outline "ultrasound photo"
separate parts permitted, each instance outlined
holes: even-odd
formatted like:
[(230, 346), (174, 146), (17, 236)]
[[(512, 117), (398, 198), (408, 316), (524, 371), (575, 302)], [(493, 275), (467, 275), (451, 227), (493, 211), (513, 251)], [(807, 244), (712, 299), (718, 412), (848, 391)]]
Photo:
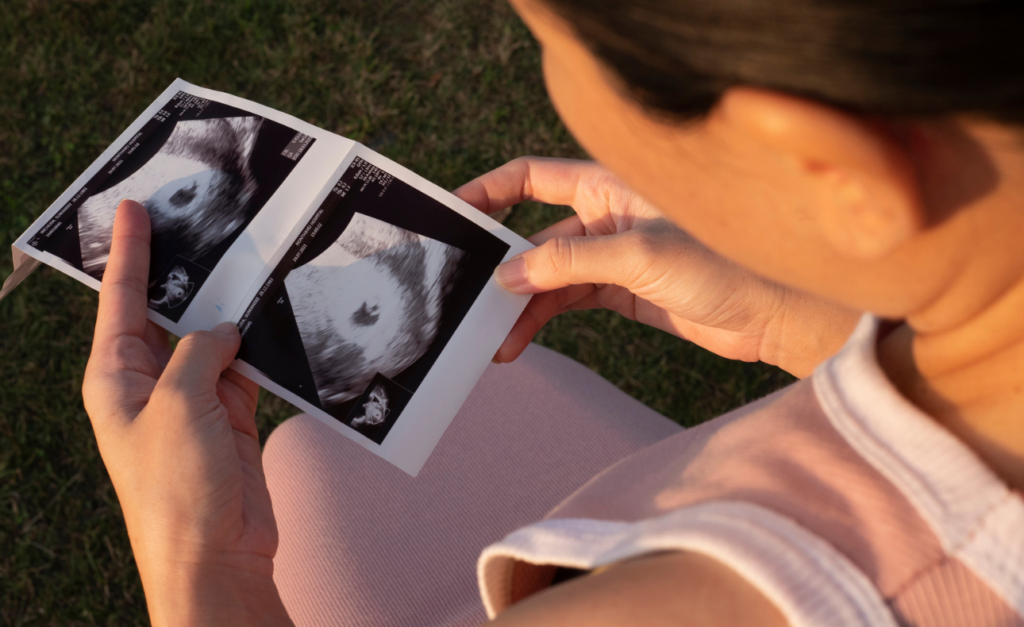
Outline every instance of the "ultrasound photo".
[(465, 255), (464, 251), (356, 212), (341, 236), (320, 255), (290, 273), (285, 282), (322, 408), (328, 411), (345, 402), (361, 395), (377, 372), (392, 378), (420, 358), (438, 334), (443, 297), (452, 289), (459, 263)]
[(288, 150), (298, 144), (304, 152), (313, 140), (271, 120), (222, 104), (179, 92), (111, 161), (31, 242), (37, 248), (51, 252), (100, 281), (109, 255), (114, 217), (119, 201), (126, 198), (141, 202), (150, 214), (152, 230), (152, 255), (150, 269), (150, 307), (177, 322), (197, 291), (230, 246), (293, 169), (302, 153)]
[(508, 245), (471, 221), (366, 161), (357, 158), (337, 183), (255, 297), (238, 324), (244, 337), (238, 357), (308, 402), (380, 445), (508, 249)]

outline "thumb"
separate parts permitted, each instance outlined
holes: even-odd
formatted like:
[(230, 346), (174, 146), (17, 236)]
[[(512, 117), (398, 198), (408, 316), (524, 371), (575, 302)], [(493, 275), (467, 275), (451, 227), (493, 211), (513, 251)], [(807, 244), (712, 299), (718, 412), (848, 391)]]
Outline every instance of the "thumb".
[(210, 392), (215, 392), (220, 376), (232, 362), (239, 348), (241, 339), (237, 328), (234, 323), (224, 322), (210, 331), (202, 331), (191, 333), (180, 340), (154, 391), (154, 395), (161, 393), (180, 393), (188, 397)]
[(556, 237), (535, 248), (514, 257), (496, 268), (495, 279), (505, 289), (518, 294), (533, 294), (581, 284), (610, 284), (628, 288), (632, 288), (648, 264), (643, 263), (648, 256), (646, 248), (636, 241), (635, 232), (629, 232), (605, 236), (590, 236)]

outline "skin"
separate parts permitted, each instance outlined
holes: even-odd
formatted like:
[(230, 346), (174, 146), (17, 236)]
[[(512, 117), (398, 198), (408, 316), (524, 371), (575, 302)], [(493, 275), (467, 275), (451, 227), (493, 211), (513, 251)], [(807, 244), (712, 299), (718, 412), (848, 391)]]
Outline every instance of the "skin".
[(573, 207), (577, 214), (529, 238), (539, 247), (499, 267), (495, 278), (512, 292), (536, 294), (493, 359), (497, 363), (512, 361), (525, 349), (537, 331), (554, 316), (572, 309), (605, 308), (689, 340), (727, 358), (772, 363), (798, 376), (808, 376), (816, 365), (839, 349), (859, 318), (858, 312), (770, 281), (717, 254), (667, 220), (654, 206), (597, 163), (525, 157), (494, 170), (457, 190), (456, 194), (487, 213), (528, 199)]
[[(827, 336), (850, 326), (834, 322), (843, 318), (842, 309), (870, 312), (904, 322), (879, 345), (881, 363), (902, 394), (960, 437), (1013, 488), (1024, 489), (1024, 427), (1014, 417), (1024, 408), (1024, 266), (1024, 153), (1020, 129), (968, 117), (892, 122), (860, 117), (806, 100), (750, 88), (729, 89), (707, 119), (692, 125), (667, 123), (650, 115), (622, 94), (615, 81), (560, 20), (535, 2), (512, 2), (542, 45), (544, 75), (553, 104), (576, 138), (608, 170), (706, 248), (790, 292), (798, 291), (833, 316), (822, 326), (799, 311), (785, 311), (808, 336)], [(570, 284), (598, 267), (597, 283), (610, 283), (609, 254), (588, 254), (585, 237), (555, 237), (527, 255), (512, 278), (501, 268), (497, 276), (518, 292), (542, 292), (559, 283)], [(529, 177), (505, 177), (504, 188), (533, 189)], [(563, 197), (584, 195), (568, 176), (562, 178)], [(622, 246), (616, 261), (637, 254), (637, 247)], [(800, 373), (783, 359), (774, 362)], [(487, 203), (489, 209), (501, 208), (501, 201)]]
[(241, 344), (237, 329), (230, 322), (207, 332), (195, 332), (181, 339), (172, 355), (167, 334), (147, 320), (147, 287), (150, 250), (150, 222), (146, 210), (134, 201), (123, 201), (117, 209), (110, 256), (102, 284), (94, 341), (83, 384), (83, 395), (100, 451), (120, 501), (154, 625), (290, 624), (271, 576), (278, 539), (254, 418), (259, 386), (227, 368)]
[[(578, 215), (535, 236), (537, 248), (499, 268), (496, 278), (511, 291), (537, 294), (495, 359), (513, 360), (537, 330), (554, 315), (571, 308), (606, 307), (692, 340), (729, 358), (766, 360), (803, 376), (842, 344), (862, 310), (899, 321), (877, 346), (882, 366), (905, 397), (959, 437), (1014, 489), (1024, 489), (1024, 403), (1024, 315), (1024, 157), (1019, 130), (968, 117), (893, 122), (862, 117), (782, 94), (741, 87), (730, 89), (706, 118), (691, 124), (669, 123), (639, 108), (561, 21), (536, 3), (514, 0), (514, 5), (542, 45), (544, 74), (553, 103), (574, 135), (599, 164), (522, 158), (485, 175), (456, 192), (483, 211), (496, 211), (527, 198), (574, 206)], [(101, 452), (120, 498), (154, 624), (290, 624), (271, 577), (277, 536), (253, 421), (257, 387), (226, 368), (240, 342), (231, 325), (185, 337), (171, 356), (164, 335), (146, 321), (146, 271), (149, 254), (149, 220), (140, 205), (126, 201), (119, 207), (110, 259), (103, 283), (95, 340), (83, 390)], [(514, 605), (495, 620), (496, 625), (785, 625), (786, 619), (770, 601), (727, 567), (699, 554), (679, 552), (648, 556), (545, 590)]]

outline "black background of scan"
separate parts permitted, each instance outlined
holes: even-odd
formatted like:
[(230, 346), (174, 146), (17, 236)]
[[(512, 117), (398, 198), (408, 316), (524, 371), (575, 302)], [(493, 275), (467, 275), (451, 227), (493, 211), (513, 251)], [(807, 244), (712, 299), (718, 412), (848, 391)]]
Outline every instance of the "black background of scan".
[[(61, 218), (62, 224), (48, 237), (38, 234), (52, 226), (51, 220), (30, 240), (37, 249), (50, 252), (78, 270), (83, 271), (78, 228), (78, 209), (92, 196), (106, 191), (134, 174), (156, 155), (171, 135), (178, 121), (186, 121), (240, 117), (260, 117), (262, 121), (249, 161), (250, 170), (258, 185), (257, 190), (247, 205), (246, 213), (252, 213), (235, 231), (208, 253), (190, 261), (211, 271), (238, 237), (258, 213), (253, 208), (262, 208), (299, 162), (280, 155), (298, 132), (278, 123), (231, 106), (210, 100), (203, 110), (194, 107), (185, 110), (174, 108), (175, 102), (189, 95), (180, 91), (161, 108), (171, 114), (163, 123), (155, 118), (146, 122), (137, 141), (138, 147), (131, 155), (123, 155), (123, 164), (112, 173), (108, 174), (115, 161), (111, 160), (83, 186), (90, 191), (77, 199)], [(154, 242), (150, 273), (162, 278), (177, 255), (175, 250), (160, 250), (159, 242)], [(187, 308), (183, 307), (179, 310), (161, 312), (176, 323)], [(101, 281), (103, 273), (88, 273)], [(309, 152), (312, 140), (299, 160)], [(201, 283), (195, 286), (197, 292)]]
[[(358, 212), (461, 249), (467, 253), (458, 266), (459, 270), (452, 280), (454, 287), (443, 301), (438, 333), (431, 345), (423, 356), (391, 380), (414, 393), (418, 388), (509, 248), (508, 244), (453, 210), (395, 177), (381, 198), (379, 183), (366, 183), (355, 180), (359, 165), (355, 162), (340, 179), (352, 186), (344, 199), (333, 192), (320, 204), (325, 213), (320, 219), (325, 225), (307, 247), (298, 263), (291, 263), (293, 255), (289, 253), (271, 275), (274, 287), (262, 298), (261, 307), (254, 308), (238, 356), (277, 383), (315, 406), (323, 410), (283, 280), (291, 270), (313, 260), (341, 235), (354, 213)], [(345, 424), (357, 398), (336, 407), (330, 414)]]

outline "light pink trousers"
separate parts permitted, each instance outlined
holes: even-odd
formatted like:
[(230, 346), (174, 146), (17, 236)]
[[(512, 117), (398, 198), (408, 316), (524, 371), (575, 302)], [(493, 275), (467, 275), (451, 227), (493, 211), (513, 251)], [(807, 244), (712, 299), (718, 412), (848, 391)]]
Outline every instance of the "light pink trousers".
[(631, 398), (583, 366), (548, 349), (533, 345), (514, 363), (489, 367), (415, 480), (304, 414), (291, 418), (273, 432), (264, 451), (264, 464), (280, 535), (274, 575), (285, 605), (297, 626), (476, 626), (486, 621), (476, 584), (476, 559), (483, 548), (518, 528), (537, 520), (594, 475), (628, 455), (679, 431), (680, 427)]

